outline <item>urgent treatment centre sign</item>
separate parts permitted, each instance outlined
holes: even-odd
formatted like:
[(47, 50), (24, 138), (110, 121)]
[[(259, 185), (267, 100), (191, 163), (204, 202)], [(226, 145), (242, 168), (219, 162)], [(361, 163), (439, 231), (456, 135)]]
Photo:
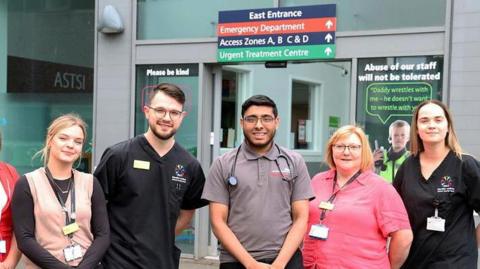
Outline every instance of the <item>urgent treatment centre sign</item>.
[(218, 41), (217, 62), (226, 62), (277, 61), (319, 59), (335, 58), (336, 4), (328, 5), (320, 5), (264, 9), (225, 11), (219, 11), (219, 23), (217, 29)]

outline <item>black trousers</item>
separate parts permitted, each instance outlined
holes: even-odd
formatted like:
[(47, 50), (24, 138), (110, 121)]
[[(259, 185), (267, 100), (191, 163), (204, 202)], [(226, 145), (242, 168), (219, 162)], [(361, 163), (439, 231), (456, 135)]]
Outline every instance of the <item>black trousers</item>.
[[(300, 250), (297, 250), (292, 257), (286, 266), (285, 269), (303, 269), (303, 258), (301, 253)], [(222, 269), (245, 269), (245, 267), (239, 262), (230, 262), (228, 263), (221, 263), (219, 268)], [(264, 259), (260, 260), (257, 261), (261, 262), (271, 264), (273, 263), (275, 259)]]

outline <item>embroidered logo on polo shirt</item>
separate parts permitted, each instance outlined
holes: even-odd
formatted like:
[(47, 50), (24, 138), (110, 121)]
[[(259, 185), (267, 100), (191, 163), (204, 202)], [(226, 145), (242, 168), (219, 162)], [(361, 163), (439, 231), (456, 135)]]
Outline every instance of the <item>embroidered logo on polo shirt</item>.
[(175, 168), (175, 173), (177, 177), (184, 177), (185, 173), (185, 169), (183, 165), (179, 164), (177, 164)]
[(440, 182), (441, 186), (442, 187), (437, 188), (437, 192), (440, 193), (451, 193), (455, 192), (454, 184), (453, 179), (449, 176), (445, 176), (443, 177), (442, 178)]
[(185, 177), (186, 171), (185, 167), (181, 164), (177, 164), (175, 168), (175, 176), (172, 176), (172, 181), (173, 181), (181, 183), (186, 183), (186, 179)]
[(273, 177), (290, 177), (290, 169), (288, 168), (283, 168), (280, 172), (278, 169), (274, 169), (270, 172), (270, 176)]

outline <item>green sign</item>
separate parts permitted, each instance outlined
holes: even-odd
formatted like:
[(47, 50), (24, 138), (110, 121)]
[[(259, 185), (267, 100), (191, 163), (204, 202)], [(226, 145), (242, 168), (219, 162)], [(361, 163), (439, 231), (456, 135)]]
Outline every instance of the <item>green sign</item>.
[(340, 122), (340, 117), (334, 116), (329, 116), (329, 122), (328, 127), (339, 128)]
[(315, 58), (328, 58), (332, 55), (335, 55), (335, 46), (325, 45), (310, 45), (306, 46), (297, 46), (275, 47), (240, 48), (224, 50), (218, 50), (217, 55), (218, 61), (223, 62), (261, 61), (290, 60), (303, 60)]

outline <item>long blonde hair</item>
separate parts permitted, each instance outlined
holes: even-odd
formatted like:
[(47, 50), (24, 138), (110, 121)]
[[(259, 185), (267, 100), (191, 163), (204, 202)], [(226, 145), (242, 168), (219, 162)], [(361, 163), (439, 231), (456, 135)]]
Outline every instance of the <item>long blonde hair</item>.
[(359, 127), (352, 125), (345, 125), (337, 130), (330, 138), (326, 146), (325, 160), (331, 169), (335, 169), (336, 167), (333, 157), (333, 146), (337, 141), (350, 135), (354, 134), (358, 136), (361, 142), (361, 159), (360, 170), (363, 172), (369, 170), (373, 168), (373, 155), (370, 147), (369, 142), (363, 130)]
[(451, 150), (460, 158), (463, 152), (458, 140), (453, 124), (451, 113), (445, 104), (437, 100), (433, 99), (434, 100), (426, 100), (419, 104), (415, 109), (412, 117), (410, 137), (410, 150), (411, 154), (415, 156), (424, 151), (423, 143), (418, 133), (418, 126), (417, 124), (419, 112), (422, 107), (428, 104), (434, 104), (440, 107), (443, 111), (446, 119), (448, 123), (448, 130), (447, 134), (445, 138), (445, 145)]
[(58, 117), (52, 121), (47, 130), (47, 134), (45, 140), (44, 147), (33, 156), (36, 157), (40, 155), (44, 163), (44, 166), (47, 166), (49, 160), (50, 148), (50, 143), (55, 135), (62, 130), (74, 126), (79, 126), (84, 134), (83, 143), (84, 145), (87, 138), (87, 124), (77, 114), (69, 113)]

